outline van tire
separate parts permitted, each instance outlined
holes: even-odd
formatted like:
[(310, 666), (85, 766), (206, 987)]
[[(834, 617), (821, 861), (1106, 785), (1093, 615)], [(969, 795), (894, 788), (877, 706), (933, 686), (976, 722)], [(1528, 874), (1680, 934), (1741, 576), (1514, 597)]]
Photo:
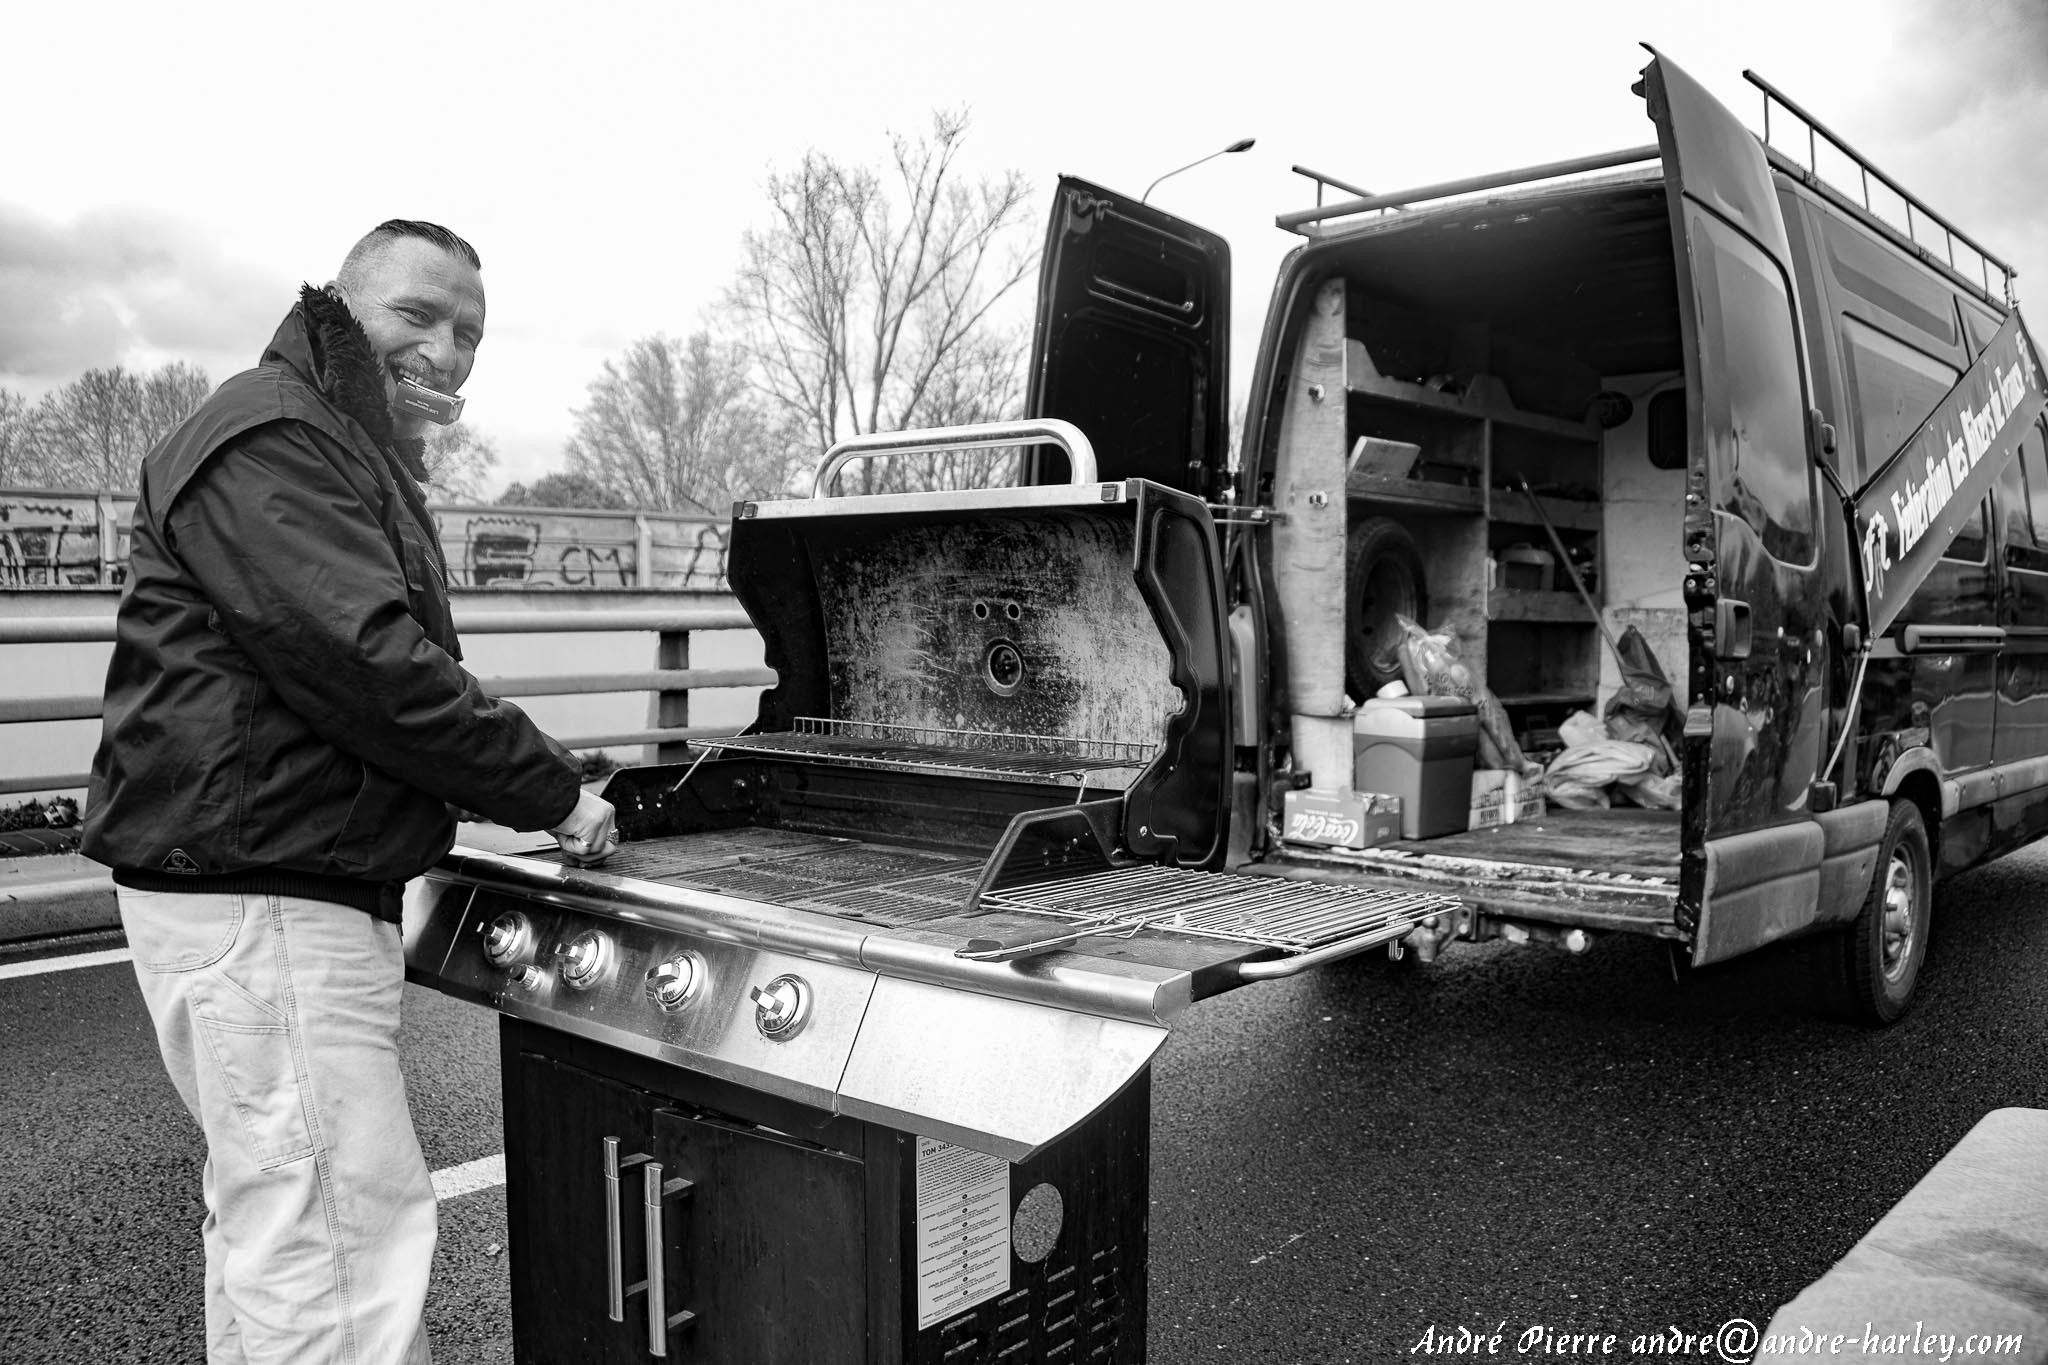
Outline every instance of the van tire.
[(1346, 685), (1354, 702), (1372, 698), (1384, 684), (1402, 678), (1397, 646), (1403, 640), (1396, 614), (1426, 625), (1428, 609), (1427, 583), (1420, 551), (1413, 536), (1403, 525), (1389, 518), (1375, 517), (1359, 521), (1348, 530), (1346, 553)]
[(1931, 921), (1933, 875), (1930, 843), (1922, 811), (1914, 801), (1895, 798), (1867, 896), (1856, 920), (1837, 937), (1840, 996), (1852, 1020), (1873, 1025), (1891, 1024), (1909, 1009), (1926, 952)]

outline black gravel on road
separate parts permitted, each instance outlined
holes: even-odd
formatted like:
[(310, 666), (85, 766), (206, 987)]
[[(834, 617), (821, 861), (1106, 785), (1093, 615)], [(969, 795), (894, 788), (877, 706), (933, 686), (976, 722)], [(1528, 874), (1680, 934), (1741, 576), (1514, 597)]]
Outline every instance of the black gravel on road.
[[(1699, 973), (1676, 970), (1659, 943), (1606, 938), (1578, 959), (1543, 948), (1455, 947), (1430, 967), (1370, 960), (1238, 991), (1191, 1009), (1155, 1065), (1149, 1359), (1314, 1365), (1444, 1359), (1416, 1349), (1462, 1328), (1502, 1336), (1501, 1350), (1455, 1359), (1593, 1359), (1592, 1352), (1539, 1352), (1532, 1333), (1616, 1335), (1615, 1359), (1680, 1359), (1628, 1349), (1636, 1336), (1711, 1333), (1731, 1317), (1757, 1323), (1826, 1269), (1986, 1111), (2009, 1104), (2048, 1108), (2048, 852), (2025, 852), (1946, 885), (1916, 1009), (1892, 1029), (1871, 1031), (1807, 1014), (1793, 963), (1770, 954)], [(10, 1071), (0, 1121), (0, 1363), (201, 1360), (198, 1138), (163, 1076), (129, 966), (118, 964), (0, 981), (0, 1027)], [(404, 1042), (417, 1125), (436, 1170), (499, 1152), (495, 1019), (484, 1010), (409, 987)], [(502, 1190), (488, 1189), (445, 1201), (431, 1324), (442, 1365), (510, 1363)], [(0, 964), (65, 950), (44, 945), (0, 954)]]

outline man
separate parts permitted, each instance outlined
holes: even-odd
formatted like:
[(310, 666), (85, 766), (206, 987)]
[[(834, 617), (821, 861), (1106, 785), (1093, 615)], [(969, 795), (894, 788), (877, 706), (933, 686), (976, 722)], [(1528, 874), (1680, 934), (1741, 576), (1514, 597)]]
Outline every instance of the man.
[(421, 1315), (436, 1234), (436, 1203), (408, 1111), (395, 1049), (403, 971), (398, 924), (403, 885), (449, 850), (456, 806), (518, 829), (549, 829), (576, 862), (608, 854), (614, 812), (580, 787), (578, 762), (512, 705), (487, 697), (460, 664), (437, 535), (420, 490), (423, 415), (466, 382), (484, 329), (484, 295), (474, 248), (439, 225), (392, 220), (363, 238), (324, 291), (306, 286), (256, 367), (231, 379), (145, 459), (82, 846), (113, 869), (124, 927), (172, 1082), (206, 1133), (206, 1309), (209, 1361), (378, 1364), (429, 1360)]

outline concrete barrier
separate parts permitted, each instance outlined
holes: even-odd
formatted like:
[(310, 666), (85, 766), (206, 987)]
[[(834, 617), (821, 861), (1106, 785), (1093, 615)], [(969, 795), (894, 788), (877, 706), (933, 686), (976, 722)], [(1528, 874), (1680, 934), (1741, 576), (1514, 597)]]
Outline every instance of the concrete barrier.
[(0, 943), (118, 928), (118, 909), (109, 870), (73, 852), (0, 858)]

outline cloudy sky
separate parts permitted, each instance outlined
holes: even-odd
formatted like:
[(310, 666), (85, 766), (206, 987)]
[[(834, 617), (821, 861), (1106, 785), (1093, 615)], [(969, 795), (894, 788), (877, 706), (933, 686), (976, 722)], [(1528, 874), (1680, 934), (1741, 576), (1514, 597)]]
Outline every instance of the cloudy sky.
[(1025, 172), (1044, 211), (1061, 172), (1137, 193), (1161, 173), (1247, 135), (1258, 145), (1166, 182), (1153, 202), (1226, 234), (1233, 243), (1240, 385), (1279, 258), (1294, 240), (1272, 217), (1314, 201), (1298, 164), (1380, 191), (1654, 141), (1631, 85), (1651, 42), (1758, 127), (1762, 100), (1740, 75), (1753, 68), (2021, 271), (2019, 296), (2048, 318), (2048, 0), (1730, 0), (1678, 5), (1580, 0), (1306, 4), (1043, 0), (1013, 5), (787, 0), (774, 5), (673, 3), (355, 5), (69, 3), (13, 9), (0, 124), (0, 385), (37, 395), (95, 365), (195, 361), (219, 379), (252, 362), (301, 280), (323, 283), (363, 229), (394, 215), (442, 221), (475, 241), (485, 259), (489, 333), (468, 389), (470, 421), (501, 449), (500, 483), (558, 469), (572, 414), (602, 363), (641, 335), (690, 331), (733, 274), (741, 232), (763, 220), (765, 178), (815, 148), (849, 161), (880, 162), (891, 131), (921, 133), (935, 108), (968, 107), (974, 122), (962, 161), (969, 173)]

